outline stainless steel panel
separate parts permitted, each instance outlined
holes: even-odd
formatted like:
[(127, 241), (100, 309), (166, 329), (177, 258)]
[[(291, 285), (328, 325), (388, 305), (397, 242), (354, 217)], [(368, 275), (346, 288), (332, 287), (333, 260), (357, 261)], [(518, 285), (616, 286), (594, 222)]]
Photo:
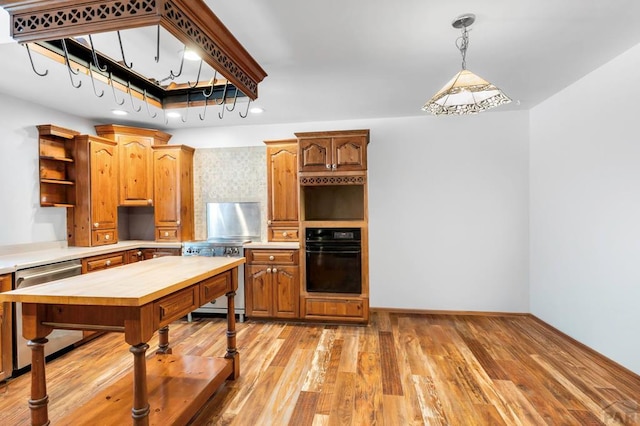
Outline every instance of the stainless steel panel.
[(206, 207), (207, 213), (207, 239), (230, 239), (259, 241), (261, 236), (261, 222), (260, 203), (256, 202), (228, 202), (224, 203), (207, 203)]

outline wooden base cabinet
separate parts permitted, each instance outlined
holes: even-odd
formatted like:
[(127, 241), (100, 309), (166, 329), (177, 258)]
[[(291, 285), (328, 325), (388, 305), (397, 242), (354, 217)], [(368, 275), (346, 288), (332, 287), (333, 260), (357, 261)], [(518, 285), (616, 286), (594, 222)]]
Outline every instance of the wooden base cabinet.
[[(12, 303), (9, 302), (0, 303), (0, 381), (10, 377), (12, 373), (13, 354), (12, 337), (12, 328), (13, 324), (12, 319)], [(10, 291), (12, 288), (12, 277), (10, 273), (6, 275), (0, 275), (0, 292)]]
[(255, 249), (253, 250), (246, 250), (245, 255), (247, 262), (245, 266), (245, 284), (246, 316), (254, 318), (270, 318), (293, 319), (299, 318), (299, 291), (300, 284), (298, 260), (299, 256), (299, 250), (271, 250)]
[(140, 249), (127, 250), (127, 263), (134, 263), (140, 261), (147, 260), (159, 257), (168, 256), (181, 256), (181, 248), (140, 248)]

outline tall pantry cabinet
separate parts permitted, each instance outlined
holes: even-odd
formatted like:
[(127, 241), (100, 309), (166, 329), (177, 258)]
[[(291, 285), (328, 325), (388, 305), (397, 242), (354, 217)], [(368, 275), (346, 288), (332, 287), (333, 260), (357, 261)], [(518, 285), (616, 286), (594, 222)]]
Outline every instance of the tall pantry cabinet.
[(70, 179), (75, 183), (75, 199), (73, 203), (74, 207), (67, 209), (67, 224), (68, 242), (70, 246), (96, 246), (117, 243), (117, 196), (118, 168), (117, 143), (113, 141), (96, 136), (88, 135), (76, 135), (74, 139), (72, 154), (75, 166), (71, 173)]
[(267, 176), (268, 194), (267, 215), (268, 241), (299, 241), (299, 235), (298, 161), (298, 144), (296, 139), (289, 140), (265, 141), (267, 148)]

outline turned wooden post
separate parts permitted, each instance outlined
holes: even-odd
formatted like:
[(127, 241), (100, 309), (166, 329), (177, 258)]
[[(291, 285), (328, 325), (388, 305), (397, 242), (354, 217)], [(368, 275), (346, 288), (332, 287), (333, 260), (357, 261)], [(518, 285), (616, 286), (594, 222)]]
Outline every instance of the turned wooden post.
[(44, 346), (49, 340), (45, 338), (36, 338), (38, 339), (29, 340), (27, 344), (30, 348), (32, 357), (31, 374), (31, 397), (29, 400), (29, 407), (31, 411), (31, 423), (35, 426), (42, 426), (51, 424), (48, 418), (48, 397), (46, 387), (45, 364)]
[(145, 355), (146, 351), (150, 346), (146, 343), (130, 346), (130, 351), (134, 356), (134, 369), (133, 392), (133, 401), (132, 414), (133, 424), (137, 426), (147, 426), (149, 423), (149, 417), (150, 407), (148, 402), (146, 368), (146, 360)]
[(158, 350), (157, 348), (156, 354), (171, 354), (172, 350), (169, 346), (169, 325), (163, 327), (158, 330), (159, 340)]
[(227, 351), (224, 357), (232, 360), (233, 366), (233, 370), (229, 378), (232, 380), (239, 378), (240, 372), (240, 363), (236, 345), (236, 333), (235, 326), (236, 328), (235, 313), (235, 300), (234, 302), (235, 290), (225, 294), (227, 295), (228, 301), (227, 328), (226, 337), (227, 335)]

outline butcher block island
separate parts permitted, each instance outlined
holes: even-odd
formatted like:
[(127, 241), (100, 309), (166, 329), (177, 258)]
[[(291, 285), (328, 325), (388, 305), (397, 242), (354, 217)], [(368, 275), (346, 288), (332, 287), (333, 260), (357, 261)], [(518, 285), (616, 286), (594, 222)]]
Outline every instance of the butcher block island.
[[(47, 406), (48, 402), (45, 373), (44, 350), (47, 335), (54, 329), (72, 329), (122, 332), (133, 356), (133, 371), (64, 418), (59, 424), (126, 424), (131, 422), (136, 425), (159, 424), (186, 424), (225, 380), (239, 377), (239, 355), (236, 349), (234, 298), (238, 283), (238, 267), (245, 263), (245, 258), (209, 257), (162, 257), (85, 275), (76, 276), (32, 287), (0, 293), (0, 302), (22, 302), (23, 336), (28, 340), (32, 352), (31, 397), (28, 402), (33, 426), (49, 424)], [(220, 357), (180, 356), (171, 352), (168, 325), (202, 305), (224, 294), (228, 296), (227, 351)], [(159, 346), (154, 356), (146, 360), (147, 343), (157, 330), (159, 334)]]

